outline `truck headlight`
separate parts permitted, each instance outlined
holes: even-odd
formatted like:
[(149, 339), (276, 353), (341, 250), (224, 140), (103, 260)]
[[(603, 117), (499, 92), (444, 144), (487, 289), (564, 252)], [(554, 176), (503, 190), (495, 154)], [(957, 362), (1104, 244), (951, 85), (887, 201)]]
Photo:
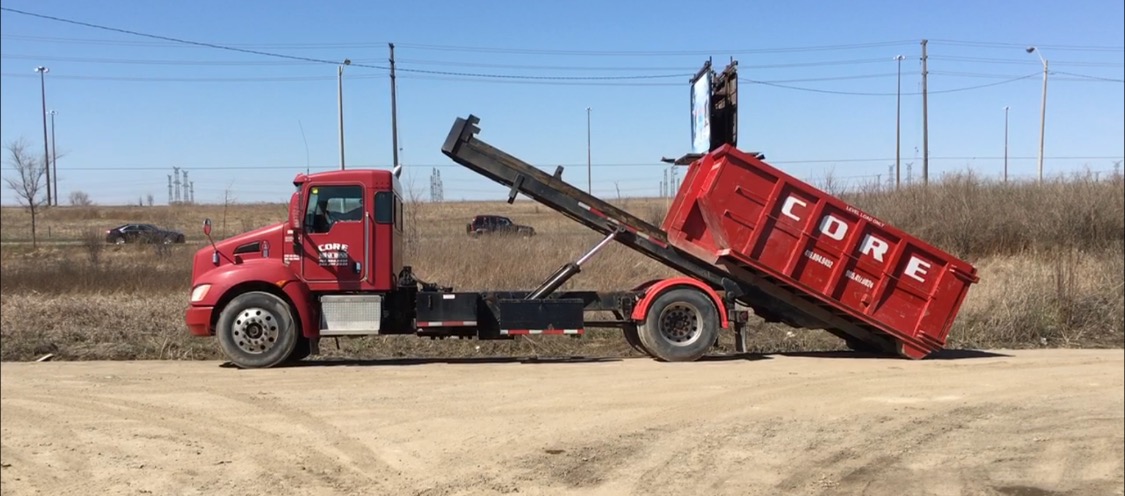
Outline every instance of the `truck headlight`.
[(191, 295), (190, 302), (198, 302), (203, 300), (206, 296), (211, 286), (210, 284), (202, 284), (195, 287), (192, 291)]

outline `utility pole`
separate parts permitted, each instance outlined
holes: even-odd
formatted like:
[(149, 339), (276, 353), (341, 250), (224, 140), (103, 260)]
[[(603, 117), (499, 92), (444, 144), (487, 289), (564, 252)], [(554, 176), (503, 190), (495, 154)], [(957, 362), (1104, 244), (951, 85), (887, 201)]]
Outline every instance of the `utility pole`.
[(394, 44), (388, 42), (390, 54), (389, 60), (391, 88), (392, 139), (393, 157), (393, 168), (399, 167), (399, 153), (397, 123), (397, 115), (396, 76), (395, 67)]
[[(41, 92), (43, 128), (44, 146), (44, 163), (46, 171), (47, 195), (47, 205), (52, 205), (51, 178), (51, 172), (50, 168), (52, 164), (48, 149), (47, 120), (47, 111), (45, 101), (45, 74), (50, 70), (44, 66), (38, 66), (35, 70), (40, 73), (41, 83)], [(29, 199), (29, 201), (34, 202), (34, 199)]]
[(895, 172), (895, 188), (898, 189), (901, 181), (901, 89), (901, 61), (905, 58), (902, 54), (895, 57), (898, 66), (897, 75), (896, 110), (896, 149)]
[(1038, 160), (1038, 179), (1041, 184), (1043, 180), (1044, 164), (1044, 147), (1045, 125), (1045, 114), (1047, 95), (1048, 61), (1042, 56), (1040, 51), (1033, 46), (1026, 49), (1028, 53), (1034, 52), (1039, 58), (1042, 64), (1043, 70), (1042, 97), (1041, 109), (1039, 149)]
[(587, 193), (592, 195), (592, 183), (591, 138), (591, 107), (586, 107), (587, 117), (587, 160), (588, 184)]
[(928, 76), (927, 65), (927, 40), (923, 39), (921, 42), (922, 50), (922, 91), (923, 113), (923, 163), (922, 172), (924, 185), (928, 184), (928, 159), (929, 155), (928, 150), (928, 104), (927, 81)]
[(190, 203), (189, 189), (188, 172), (187, 170), (183, 170), (182, 173), (183, 178), (182, 181), (182, 203)]
[(58, 206), (59, 202), (59, 195), (57, 185), (58, 180), (57, 165), (57, 151), (55, 133), (55, 120), (54, 118), (57, 113), (57, 110), (50, 110), (51, 144), (51, 158), (52, 176), (54, 183), (53, 187), (54, 189), (53, 197), (55, 206)]
[(194, 181), (189, 182), (189, 202), (190, 204), (194, 204)]
[(340, 170), (345, 170), (344, 131), (342, 92), (342, 81), (343, 67), (346, 65), (350, 65), (350, 59), (344, 59), (343, 63), (338, 66), (338, 112), (339, 144), (339, 160)]
[(1003, 179), (1005, 183), (1008, 181), (1008, 141), (1009, 119), (1009, 106), (1005, 106), (1004, 109), (1005, 113), (1004, 126), (1004, 160)]
[(168, 203), (169, 205), (173, 204), (173, 179), (171, 174), (167, 175), (168, 179)]

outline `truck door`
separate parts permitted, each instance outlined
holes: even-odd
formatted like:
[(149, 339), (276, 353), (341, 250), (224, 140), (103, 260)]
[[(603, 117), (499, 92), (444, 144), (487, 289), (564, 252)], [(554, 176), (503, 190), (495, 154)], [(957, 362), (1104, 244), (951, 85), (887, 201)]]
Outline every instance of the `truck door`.
[(369, 226), (367, 213), (369, 205), (364, 202), (364, 186), (357, 185), (315, 185), (310, 187), (304, 208), (302, 272), (305, 280), (313, 283), (314, 289), (355, 289), (366, 278), (370, 268), (366, 259)]

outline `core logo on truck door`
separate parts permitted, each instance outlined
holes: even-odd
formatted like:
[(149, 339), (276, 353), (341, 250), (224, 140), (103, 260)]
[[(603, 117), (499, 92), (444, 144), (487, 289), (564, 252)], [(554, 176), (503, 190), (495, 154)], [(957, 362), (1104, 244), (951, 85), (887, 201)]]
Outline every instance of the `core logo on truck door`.
[[(846, 237), (848, 230), (853, 227), (847, 221), (828, 213), (821, 218), (818, 227), (820, 233), (834, 240), (843, 241)], [(885, 261), (885, 257), (890, 249), (890, 243), (868, 232), (861, 241), (859, 251), (861, 256), (868, 256), (881, 263)], [(903, 275), (922, 283), (926, 282), (925, 277), (932, 264), (912, 255), (903, 271)], [(794, 196), (789, 196), (784, 200), (781, 210), (781, 215), (796, 221), (803, 221), (802, 213), (794, 210), (804, 210), (808, 208), (808, 203)], [(824, 264), (825, 259), (811, 250), (806, 250), (804, 254), (813, 261)], [(884, 224), (855, 209), (854, 213), (880, 226)]]
[(321, 266), (344, 266), (348, 265), (348, 244), (342, 243), (326, 243), (317, 246)]

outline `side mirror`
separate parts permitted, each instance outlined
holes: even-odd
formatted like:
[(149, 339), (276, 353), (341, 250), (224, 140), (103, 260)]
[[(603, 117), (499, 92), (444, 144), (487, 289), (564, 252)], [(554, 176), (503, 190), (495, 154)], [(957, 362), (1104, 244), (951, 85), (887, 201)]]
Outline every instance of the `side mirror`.
[(202, 230), (207, 239), (212, 246), (213, 250), (212, 257), (212, 262), (215, 266), (219, 264), (219, 259), (220, 255), (218, 250), (211, 236), (212, 228), (212, 222), (210, 218), (205, 218), (203, 224), (203, 228)]

